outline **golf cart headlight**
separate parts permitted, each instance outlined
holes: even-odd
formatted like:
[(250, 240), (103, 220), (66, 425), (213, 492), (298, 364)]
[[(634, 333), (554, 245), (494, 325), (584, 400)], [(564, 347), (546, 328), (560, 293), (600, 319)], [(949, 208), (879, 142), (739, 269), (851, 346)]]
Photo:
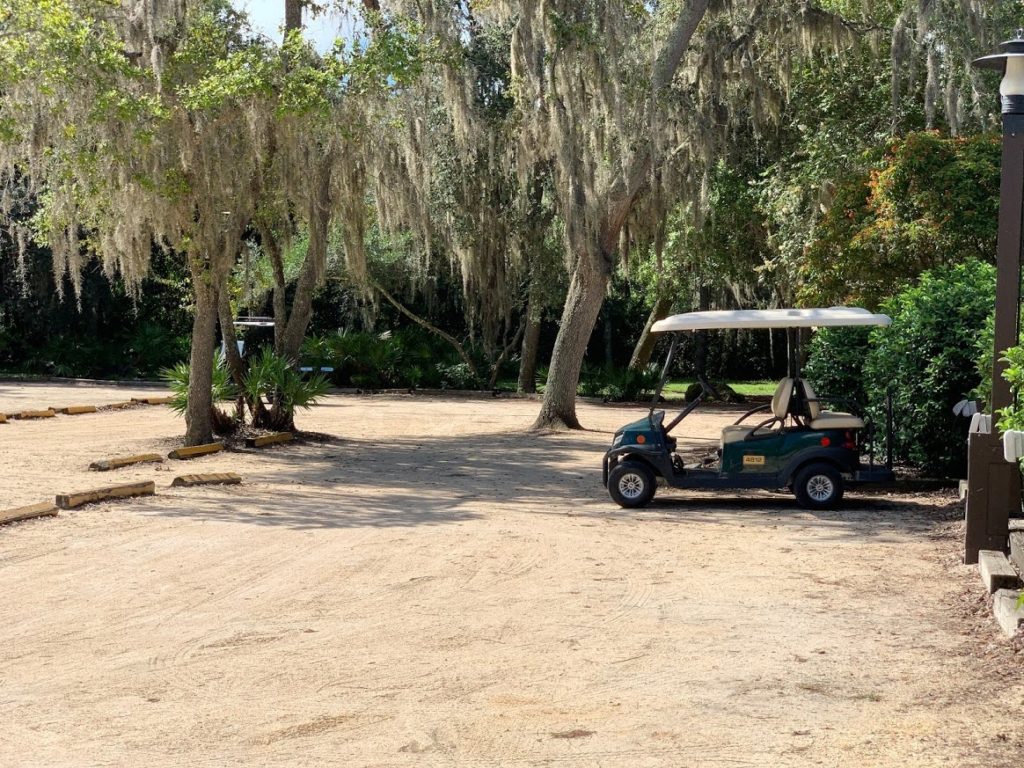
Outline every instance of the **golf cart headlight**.
[(613, 442), (613, 448), (619, 446), (623, 441), (624, 437), (624, 433), (619, 433), (615, 435)]

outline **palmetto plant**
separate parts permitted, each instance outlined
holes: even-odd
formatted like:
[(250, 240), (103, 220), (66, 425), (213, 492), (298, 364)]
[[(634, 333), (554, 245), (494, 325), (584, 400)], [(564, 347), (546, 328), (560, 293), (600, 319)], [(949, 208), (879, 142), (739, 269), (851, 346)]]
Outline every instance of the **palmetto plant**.
[[(219, 358), (213, 368), (214, 427), (217, 434), (229, 434), (239, 427), (241, 416), (230, 416), (215, 405), (243, 398), (250, 414), (253, 427), (277, 430), (294, 430), (294, 413), (297, 408), (308, 409), (330, 389), (330, 382), (320, 374), (306, 378), (285, 358), (274, 354), (271, 349), (265, 348), (251, 359), (240, 388), (233, 381), (227, 366)], [(181, 414), (186, 413), (188, 396), (189, 364), (184, 362), (161, 372), (173, 392), (172, 409)]]
[[(238, 391), (223, 360), (218, 358), (213, 366), (212, 387), (213, 400), (212, 417), (214, 431), (218, 434), (230, 434), (238, 425), (237, 419), (221, 410), (216, 404), (233, 401), (238, 395)], [(182, 362), (161, 372), (161, 376), (168, 384), (172, 392), (173, 399), (170, 404), (171, 408), (180, 415), (184, 415), (187, 409), (190, 368), (188, 362)]]
[(294, 413), (297, 408), (308, 409), (318, 401), (330, 389), (330, 383), (322, 374), (315, 374), (305, 379), (289, 360), (276, 354), (269, 348), (265, 348), (249, 362), (249, 368), (243, 379), (243, 394), (250, 408), (253, 426), (278, 430), (289, 430), (294, 428)]

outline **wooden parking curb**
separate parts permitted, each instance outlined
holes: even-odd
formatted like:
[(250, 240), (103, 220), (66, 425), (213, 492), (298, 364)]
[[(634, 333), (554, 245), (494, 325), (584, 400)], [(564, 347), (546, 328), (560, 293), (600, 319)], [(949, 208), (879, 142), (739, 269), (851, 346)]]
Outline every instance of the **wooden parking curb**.
[(55, 516), (59, 513), (57, 508), (53, 503), (44, 502), (36, 504), (0, 511), (0, 524), (3, 524), (47, 516)]
[(135, 407), (137, 403), (130, 401), (122, 402), (109, 404), (103, 407), (113, 410), (122, 410), (131, 408)]
[(1009, 533), (1010, 556), (1010, 560), (1016, 567), (1020, 573), (1024, 574), (1024, 528), (1017, 530), (1012, 529)]
[(149, 481), (111, 486), (88, 491), (83, 491), (57, 495), (55, 500), (58, 507), (62, 509), (71, 509), (85, 504), (120, 498), (150, 495), (155, 495), (155, 482)]
[(131, 398), (132, 402), (137, 404), (156, 405), (170, 404), (174, 400), (173, 396), (162, 396), (158, 397)]
[(75, 415), (98, 412), (97, 406), (93, 405), (78, 405), (76, 406), (70, 406), (59, 408), (53, 408), (49, 409), (58, 413), (66, 415)]
[(994, 593), (1001, 589), (1011, 589), (1017, 587), (1020, 583), (1017, 573), (1013, 566), (1002, 551), (988, 550), (980, 550), (979, 555), (979, 571), (982, 579), (989, 593)]
[(0, 424), (8, 423), (7, 422), (7, 418), (6, 414), (2, 413), (0, 413)]
[(224, 444), (220, 442), (208, 444), (188, 447), (184, 447), (172, 450), (167, 456), (172, 459), (189, 459), (204, 455), (215, 453), (224, 450)]
[(158, 454), (151, 454), (146, 454), (116, 457), (94, 462), (89, 465), (89, 469), (95, 471), (108, 471), (135, 464), (153, 462), (163, 462), (163, 457)]
[(288, 443), (294, 439), (293, 433), (287, 432), (282, 432), (245, 439), (245, 446), (258, 448), (276, 444)]
[(1018, 607), (1018, 603), (1021, 593), (1015, 590), (1003, 589), (996, 592), (993, 599), (993, 610), (996, 618), (1001, 628), (1008, 637), (1014, 637), (1021, 627), (1024, 627), (1024, 608)]
[(13, 418), (21, 420), (48, 418), (56, 417), (54, 411), (50, 409), (44, 410), (33, 410), (23, 411), (13, 415)]
[(175, 477), (171, 484), (172, 487), (192, 487), (206, 485), (232, 485), (241, 483), (241, 477), (233, 473), (211, 473), (209, 474), (192, 474)]

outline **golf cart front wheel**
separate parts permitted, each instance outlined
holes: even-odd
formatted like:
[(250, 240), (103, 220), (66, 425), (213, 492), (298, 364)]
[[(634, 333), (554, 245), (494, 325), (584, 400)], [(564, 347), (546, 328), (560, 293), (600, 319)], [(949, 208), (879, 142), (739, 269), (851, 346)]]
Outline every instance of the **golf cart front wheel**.
[(799, 504), (806, 509), (836, 509), (841, 502), (844, 490), (842, 478), (839, 472), (831, 465), (822, 463), (815, 463), (802, 468), (797, 474), (793, 483), (793, 489)]
[(651, 469), (641, 462), (632, 461), (626, 461), (615, 466), (609, 474), (607, 488), (612, 499), (620, 506), (626, 508), (633, 508), (645, 506), (653, 497), (656, 487), (656, 478)]

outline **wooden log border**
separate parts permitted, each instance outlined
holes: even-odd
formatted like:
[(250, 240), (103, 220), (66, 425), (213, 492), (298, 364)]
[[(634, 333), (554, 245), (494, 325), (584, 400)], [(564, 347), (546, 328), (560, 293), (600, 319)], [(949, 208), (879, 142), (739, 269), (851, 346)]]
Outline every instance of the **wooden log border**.
[(4, 510), (0, 511), (0, 524), (4, 524), (47, 516), (57, 516), (58, 510), (54, 503), (44, 502), (36, 504)]
[(172, 487), (192, 487), (206, 485), (233, 485), (240, 484), (242, 480), (240, 476), (234, 473), (212, 473), (208, 474), (192, 474), (175, 477), (171, 484)]
[(43, 410), (25, 410), (12, 415), (13, 418), (21, 420), (52, 418), (56, 415), (54, 411), (50, 409), (45, 409)]
[(180, 448), (172, 450), (168, 455), (169, 458), (182, 460), (189, 459), (222, 451), (225, 448), (223, 443), (218, 442), (214, 443)]
[(63, 407), (49, 409), (64, 415), (77, 415), (89, 413), (94, 413), (98, 411), (97, 405), (74, 405)]
[(55, 504), (62, 509), (72, 509), (86, 504), (121, 498), (151, 495), (155, 495), (155, 482), (147, 481), (106, 487), (87, 491), (81, 491), (56, 495)]
[(158, 454), (151, 453), (145, 454), (116, 457), (95, 461), (89, 465), (89, 469), (95, 471), (108, 471), (140, 463), (163, 462), (163, 457)]
[(290, 432), (282, 432), (280, 433), (275, 433), (248, 438), (244, 441), (246, 446), (252, 448), (258, 448), (290, 442), (294, 440), (294, 435)]
[(131, 398), (131, 402), (136, 404), (155, 405), (161, 405), (170, 404), (174, 400), (173, 396), (160, 396), (158, 397)]

